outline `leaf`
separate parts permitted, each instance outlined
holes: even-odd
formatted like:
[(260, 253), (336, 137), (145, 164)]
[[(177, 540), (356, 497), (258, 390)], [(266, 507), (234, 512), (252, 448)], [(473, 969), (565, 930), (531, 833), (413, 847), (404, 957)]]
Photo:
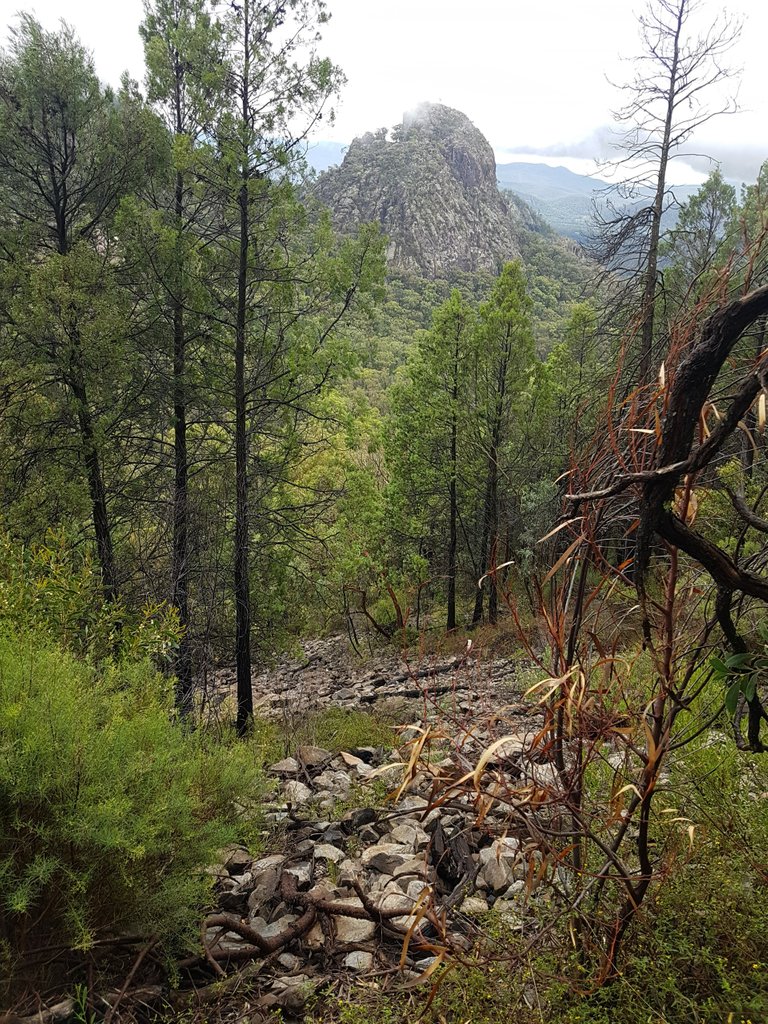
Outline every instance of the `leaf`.
[(730, 656), (726, 659), (725, 663), (728, 669), (731, 670), (735, 668), (740, 668), (749, 660), (750, 656), (748, 652), (741, 652)]
[(727, 690), (725, 698), (725, 708), (732, 717), (735, 713), (737, 708), (738, 700), (741, 690), (741, 680), (736, 680)]
[(569, 546), (556, 562), (543, 581), (542, 586), (549, 582), (549, 581), (569, 558), (584, 539), (584, 535), (580, 534)]
[(756, 693), (757, 680), (755, 676), (751, 676), (747, 681), (743, 689), (745, 699), (749, 702), (753, 701)]
[(726, 677), (725, 676), (729, 675), (729, 670), (725, 663), (721, 659), (716, 656), (711, 656), (710, 663), (714, 671), (720, 676)]
[(566, 527), (582, 520), (584, 516), (578, 516), (569, 519), (556, 526), (537, 541), (536, 543), (539, 544), (543, 543)]
[(402, 985), (402, 990), (409, 990), (423, 984), (441, 965), (445, 957), (445, 950), (442, 950), (424, 972)]
[(499, 748), (513, 740), (518, 741), (519, 737), (515, 735), (507, 735), (497, 740), (488, 747), (483, 753), (479, 759), (473, 774), (473, 780), (475, 788), (479, 790), (480, 780), (487, 764), (492, 760), (493, 756)]

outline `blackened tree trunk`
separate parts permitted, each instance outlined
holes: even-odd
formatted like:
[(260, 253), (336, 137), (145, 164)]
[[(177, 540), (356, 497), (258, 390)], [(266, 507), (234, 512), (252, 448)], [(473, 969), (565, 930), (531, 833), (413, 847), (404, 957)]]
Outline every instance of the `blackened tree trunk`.
[[(187, 405), (186, 382), (186, 329), (184, 311), (184, 288), (183, 255), (177, 250), (176, 263), (176, 280), (172, 298), (173, 310), (173, 395), (174, 417), (174, 461), (175, 465), (173, 511), (172, 602), (177, 611), (182, 634), (175, 660), (175, 673), (177, 681), (177, 706), (184, 717), (191, 711), (193, 681), (192, 669), (189, 605), (188, 497)], [(180, 249), (184, 212), (184, 179), (181, 172), (177, 172), (175, 186), (175, 216), (178, 245)], [(177, 86), (177, 108), (179, 116), (179, 134), (181, 130), (180, 92)]]
[(106, 492), (87, 390), (80, 366), (74, 362), (69, 383), (76, 405), (81, 447), (81, 454), (87, 481), (98, 556), (102, 576), (104, 595), (109, 602), (118, 598), (118, 586), (112, 538), (106, 498)]
[(677, 102), (681, 36), (687, 0), (681, 0), (678, 7), (672, 33), (672, 57), (669, 69), (669, 84), (659, 156), (654, 201), (651, 208), (647, 260), (643, 277), (642, 320), (639, 375), (641, 383), (649, 383), (653, 375), (654, 363), (654, 335), (655, 313), (658, 284), (658, 261), (662, 219), (667, 186), (667, 170), (671, 152), (672, 132)]
[[(250, 543), (248, 488), (248, 449), (245, 371), (247, 295), (249, 253), (249, 187), (251, 172), (248, 148), (242, 155), (241, 184), (239, 194), (240, 227), (238, 269), (235, 350), (235, 431), (236, 489), (234, 591), (236, 607), (236, 631), (235, 642), (237, 693), (237, 713), (236, 726), (238, 735), (245, 734), (253, 714), (250, 636), (251, 627), (250, 568), (249, 550)], [(242, 85), (242, 116), (244, 126), (249, 122), (249, 3), (244, 4), (243, 34), (246, 41)]]

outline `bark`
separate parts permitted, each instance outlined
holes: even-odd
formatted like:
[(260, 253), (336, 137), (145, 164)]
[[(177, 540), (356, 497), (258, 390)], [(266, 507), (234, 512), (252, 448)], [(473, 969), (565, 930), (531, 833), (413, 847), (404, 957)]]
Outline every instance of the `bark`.
[[(177, 682), (177, 705), (183, 717), (191, 711), (193, 683), (192, 679), (191, 640), (189, 632), (188, 499), (187, 403), (186, 388), (186, 329), (184, 313), (182, 255), (177, 251), (177, 279), (172, 300), (173, 306), (173, 394), (174, 416), (174, 455), (175, 469), (173, 515), (173, 558), (172, 579), (173, 585), (172, 602), (177, 611), (180, 624), (183, 630), (175, 661), (175, 671)], [(183, 221), (183, 205), (184, 185), (183, 174), (177, 172), (175, 188), (175, 214), (177, 237), (180, 237)], [(177, 87), (177, 127), (180, 132), (180, 99)]]
[[(247, 420), (245, 374), (247, 280), (249, 256), (249, 204), (250, 158), (247, 149), (243, 154), (239, 195), (239, 212), (240, 216), (235, 351), (235, 431), (236, 487), (234, 590), (236, 609), (236, 631), (235, 644), (237, 691), (237, 712), (236, 727), (239, 735), (245, 734), (253, 714), (250, 638), (251, 622), (249, 545), (250, 541), (247, 463)], [(244, 77), (242, 87), (242, 116), (244, 127), (249, 121), (249, 55), (248, 46), (249, 24), (249, 4), (245, 0), (243, 29), (245, 44)]]
[(76, 404), (81, 447), (81, 454), (85, 470), (92, 512), (92, 517), (105, 597), (108, 601), (115, 601), (119, 595), (112, 537), (106, 498), (106, 492), (87, 390), (79, 362), (79, 355), (76, 351), (71, 358), (71, 368), (67, 379)]
[[(483, 520), (479, 563), (481, 572), (485, 573), (487, 565), (490, 521), (490, 509), (491, 491), (489, 478), (486, 484), (486, 489), (483, 507)], [(484, 592), (481, 586), (477, 586), (476, 590), (472, 621), (473, 626), (481, 623), (483, 616)]]
[(452, 403), (451, 437), (450, 446), (449, 523), (448, 579), (447, 610), (447, 631), (456, 629), (456, 582), (458, 531), (457, 481), (458, 387), (459, 355), (459, 328), (457, 328), (454, 346), (453, 361), (453, 376), (451, 397)]

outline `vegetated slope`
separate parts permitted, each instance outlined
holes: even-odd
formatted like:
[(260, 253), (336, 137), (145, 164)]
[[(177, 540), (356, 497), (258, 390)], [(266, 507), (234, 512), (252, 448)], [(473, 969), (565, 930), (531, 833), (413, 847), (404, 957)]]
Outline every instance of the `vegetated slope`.
[(497, 190), (495, 157), (489, 143), (464, 114), (443, 105), (424, 103), (405, 116), (402, 123), (389, 132), (384, 129), (353, 140), (341, 165), (321, 175), (315, 187), (318, 198), (331, 209), (335, 223), (343, 231), (352, 230), (362, 222), (379, 221), (389, 238), (388, 260), (391, 270), (431, 278), (443, 277), (450, 272), (498, 271), (506, 260), (521, 256), (521, 233), (535, 227), (535, 216), (524, 203), (511, 201)]
[(497, 166), (497, 180), (500, 188), (514, 192), (535, 209), (558, 233), (580, 241), (588, 236), (593, 220), (593, 203), (602, 190), (609, 187), (607, 183), (599, 179), (575, 173), (562, 166), (553, 167), (539, 163), (515, 162)]

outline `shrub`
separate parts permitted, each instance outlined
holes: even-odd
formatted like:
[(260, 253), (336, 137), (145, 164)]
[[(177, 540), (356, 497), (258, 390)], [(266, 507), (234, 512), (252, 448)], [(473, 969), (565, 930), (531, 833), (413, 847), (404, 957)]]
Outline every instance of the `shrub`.
[(181, 636), (176, 611), (165, 604), (146, 606), (136, 611), (130, 610), (120, 601), (109, 603), (104, 599), (100, 574), (88, 554), (77, 551), (62, 534), (50, 532), (45, 543), (27, 547), (16, 544), (6, 535), (0, 535), (0, 629), (17, 632), (28, 631), (38, 636), (42, 635), (79, 655), (97, 661), (113, 657), (130, 658), (151, 657), (159, 661), (166, 660)]
[(184, 731), (173, 719), (171, 686), (146, 662), (94, 668), (56, 646), (37, 640), (0, 634), (0, 972), (11, 977), (14, 963), (32, 948), (49, 942), (86, 950), (100, 937), (130, 932), (156, 936), (170, 947), (188, 939), (213, 879), (202, 870), (226, 842), (247, 839), (257, 826), (245, 808), (254, 808), (264, 785), (256, 762), (246, 746)]

